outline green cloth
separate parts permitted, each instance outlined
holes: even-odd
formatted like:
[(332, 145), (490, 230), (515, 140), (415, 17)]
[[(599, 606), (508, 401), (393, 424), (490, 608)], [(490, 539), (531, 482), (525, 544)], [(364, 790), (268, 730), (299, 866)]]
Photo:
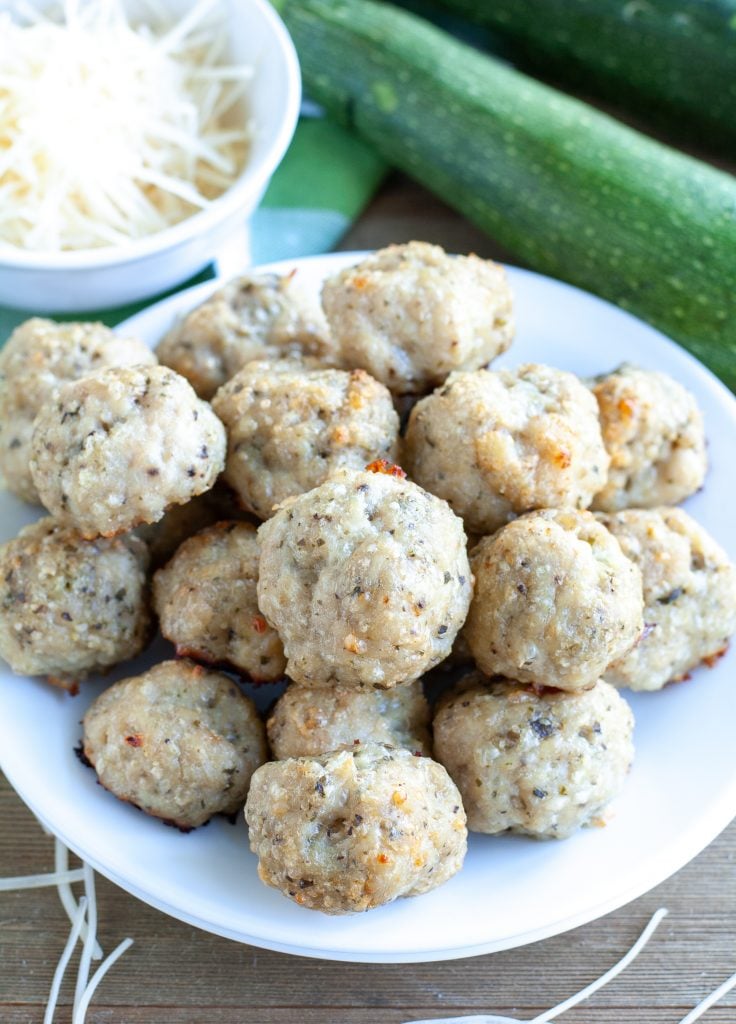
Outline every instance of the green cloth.
[[(284, 159), (274, 175), (260, 207), (251, 218), (251, 263), (255, 265), (284, 258), (294, 258), (330, 251), (361, 212), (384, 177), (387, 165), (368, 146), (341, 127), (320, 118), (303, 118), (299, 123), (292, 143)], [(214, 277), (214, 267), (208, 266), (195, 276), (167, 292), (141, 302), (110, 310), (58, 315), (58, 320), (100, 320), (112, 326), (167, 295)], [(14, 327), (38, 311), (21, 311), (0, 307), (0, 346), (5, 341)]]

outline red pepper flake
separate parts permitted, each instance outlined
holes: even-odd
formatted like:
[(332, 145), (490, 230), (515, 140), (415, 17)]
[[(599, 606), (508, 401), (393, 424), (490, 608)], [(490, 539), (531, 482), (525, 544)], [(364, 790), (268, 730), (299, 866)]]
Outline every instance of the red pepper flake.
[(262, 615), (255, 615), (252, 619), (252, 626), (255, 631), (259, 634), (264, 634), (267, 629), (267, 623), (265, 619)]
[(398, 465), (389, 463), (386, 459), (381, 458), (373, 461), (366, 466), (366, 471), (385, 474), (391, 476), (401, 479), (406, 478), (406, 472)]
[(377, 861), (380, 863), (385, 864), (389, 862), (389, 857), (384, 853), (379, 853), (377, 856)]
[(143, 746), (143, 739), (141, 734), (132, 734), (125, 737), (125, 742), (130, 746), (135, 748)]

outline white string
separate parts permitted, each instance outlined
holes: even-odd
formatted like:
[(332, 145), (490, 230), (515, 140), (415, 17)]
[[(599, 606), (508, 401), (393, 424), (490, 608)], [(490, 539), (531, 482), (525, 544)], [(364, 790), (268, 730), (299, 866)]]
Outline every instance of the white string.
[(680, 1021), (679, 1024), (691, 1024), (698, 1019), (713, 1005), (736, 986), (736, 973), (735, 973), (725, 981), (719, 987), (703, 1000)]
[(55, 1010), (63, 978), (74, 948), (80, 933), (86, 909), (86, 897), (82, 897), (79, 902), (68, 938), (54, 975), (44, 1016), (44, 1024), (52, 1024)]
[[(70, 921), (75, 919), (77, 908), (77, 904), (69, 883), (59, 882), (57, 886), (58, 895)], [(55, 837), (55, 870), (60, 873), (68, 869), (68, 860), (69, 852), (67, 848), (59, 839)], [(103, 958), (103, 951), (99, 943), (95, 941), (93, 957), (96, 961)], [(88, 933), (86, 924), (83, 924), (81, 934), (85, 941)]]
[(83, 877), (82, 869), (74, 869), (61, 872), (55, 872), (31, 875), (0, 878), (0, 891), (8, 891), (39, 888), (51, 886), (67, 885), (74, 882), (81, 881)]
[(133, 943), (133, 939), (129, 937), (120, 943), (98, 968), (87, 986), (74, 1012), (72, 1024), (85, 1024), (85, 1018), (92, 996), (104, 976), (113, 965)]
[(75, 986), (74, 1005), (73, 1016), (76, 1016), (77, 1010), (87, 989), (93, 948), (96, 937), (97, 923), (97, 911), (94, 875), (91, 866), (84, 861), (83, 865), (85, 894), (87, 901), (87, 935), (84, 941)]
[[(627, 953), (611, 968), (603, 975), (582, 990), (556, 1006), (529, 1021), (522, 1021), (512, 1018), (489, 1014), (407, 1022), (407, 1024), (550, 1024), (555, 1018), (589, 997), (619, 974), (637, 957), (667, 913), (666, 908), (660, 908), (655, 913), (637, 940)], [(691, 1021), (684, 1021), (680, 1024), (691, 1024)]]

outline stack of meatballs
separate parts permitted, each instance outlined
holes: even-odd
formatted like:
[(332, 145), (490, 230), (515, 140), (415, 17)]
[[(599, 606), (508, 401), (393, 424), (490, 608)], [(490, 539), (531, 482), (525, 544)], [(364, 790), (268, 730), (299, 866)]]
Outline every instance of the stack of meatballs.
[[(562, 839), (584, 825), (601, 824), (633, 761), (633, 715), (618, 689), (656, 690), (722, 653), (736, 628), (736, 571), (718, 544), (676, 504), (701, 487), (707, 470), (703, 421), (693, 396), (665, 374), (626, 366), (590, 382), (541, 364), (488, 369), (513, 341), (512, 299), (502, 267), (475, 257), (451, 257), (435, 246), (417, 242), (387, 248), (326, 280), (319, 302), (296, 275), (252, 275), (232, 281), (175, 325), (153, 354), (141, 341), (119, 337), (100, 325), (30, 320), (15, 331), (0, 355), (0, 467), (9, 490), (49, 512), (0, 549), (0, 653), (14, 671), (75, 691), (83, 680), (139, 655), (153, 636), (155, 618), (177, 656), (102, 690), (84, 716), (81, 754), (110, 793), (186, 831), (244, 808), (261, 879), (301, 905), (334, 914), (365, 910), (440, 886), (462, 867), (468, 830)], [(239, 682), (270, 683), (289, 679), (264, 724)], [(444, 682), (432, 711), (424, 693), (424, 676), (437, 667)]]

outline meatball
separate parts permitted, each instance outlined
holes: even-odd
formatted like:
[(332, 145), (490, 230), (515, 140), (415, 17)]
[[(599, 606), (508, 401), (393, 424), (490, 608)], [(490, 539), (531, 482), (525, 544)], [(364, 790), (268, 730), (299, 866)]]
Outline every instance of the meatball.
[(161, 519), (169, 505), (184, 503), (211, 487), (224, 464), (226, 442), (224, 428), (207, 404), (198, 399), (187, 382), (168, 368), (157, 366), (139, 366), (101, 370), (63, 386), (37, 416), (32, 440), (31, 470), (44, 506), (54, 515), (72, 523), (86, 536), (110, 536)]
[(258, 608), (256, 594), (259, 554), (256, 530), (251, 524), (225, 521), (207, 528), (185, 541), (168, 564), (155, 574), (153, 582), (153, 604), (159, 619), (162, 634), (176, 645), (177, 652), (207, 662), (228, 664), (260, 682), (277, 680), (283, 675), (285, 664), (282, 645), (276, 632), (270, 628)]
[(0, 547), (0, 654), (17, 674), (48, 675), (53, 683), (75, 691), (77, 682), (96, 670), (102, 670), (136, 655), (144, 647), (149, 635), (149, 617), (146, 584), (147, 549), (144, 543), (133, 537), (87, 541), (74, 529), (48, 516), (24, 528), (17, 537)]
[(664, 508), (652, 510), (628, 510), (601, 517), (627, 556), (638, 565), (643, 575), (645, 632), (637, 645), (608, 668), (604, 676), (610, 683), (635, 690), (657, 690), (670, 681), (681, 679), (702, 661), (711, 662), (724, 652), (730, 638), (736, 631), (736, 569), (720, 547), (698, 523), (680, 509)]
[(707, 465), (703, 419), (694, 397), (680, 384), (666, 374), (625, 365), (616, 371), (599, 379), (592, 388), (599, 406), (603, 440), (611, 459), (607, 485), (594, 497), (593, 508), (610, 511), (633, 507), (649, 507), (680, 502), (700, 488), (704, 481)]
[(460, 869), (466, 851), (467, 835), (461, 797), (444, 768), (431, 760), (381, 744), (368, 744), (352, 751), (337, 751), (317, 757), (271, 762), (255, 772), (245, 811), (250, 830), (250, 846), (259, 858), (259, 878), (303, 906), (333, 915), (372, 909), (400, 897), (421, 894), (439, 886)]
[(44, 403), (49, 400), (58, 386), (66, 381), (75, 380), (95, 370), (110, 366), (155, 363), (157, 359), (144, 343), (135, 339), (119, 337), (101, 323), (59, 323), (34, 317), (16, 328), (0, 353), (0, 471), (9, 490), (24, 500), (35, 504), (39, 504), (39, 496), (30, 472), (30, 445), (34, 419)]
[(303, 366), (288, 362), (250, 363), (216, 393), (212, 406), (225, 425), (228, 436), (228, 454), (223, 478), (236, 490), (245, 507), (263, 519), (270, 517), (276, 504), (319, 485), (337, 468), (361, 469), (378, 456), (395, 460), (399, 423), (389, 391), (362, 370), (350, 372), (332, 369), (306, 371)]
[(442, 383), (452, 370), (475, 369), (486, 364), (509, 348), (513, 337), (512, 297), (503, 267), (475, 256), (448, 256), (439, 246), (413, 242), (389, 247), (326, 280), (322, 293), (322, 303), (345, 365), (362, 367), (397, 394), (423, 394)]
[(162, 662), (141, 675), (121, 680), (103, 692), (91, 705), (84, 717), (83, 753), (95, 769), (100, 783), (117, 797), (187, 832), (201, 825), (217, 814), (233, 815), (243, 807), (253, 773), (267, 758), (264, 728), (253, 704), (227, 676), (184, 660)]
[(620, 792), (633, 759), (633, 716), (630, 708), (613, 687), (599, 680), (590, 690), (573, 693), (527, 687), (505, 680), (489, 680), (474, 672), (440, 700), (434, 722), (436, 757), (443, 763), (461, 792), (470, 830), (493, 834), (508, 831), (544, 838), (566, 838), (581, 826), (603, 824), (606, 806)]
[(288, 676), (306, 685), (369, 685), (384, 688), (413, 680), (446, 657), (467, 614), (472, 586), (462, 524), (444, 503), (403, 478), (384, 472), (354, 472), (342, 470), (314, 490), (290, 500), (260, 528), (261, 556), (257, 599), (264, 615), (281, 636), (286, 653)]
[(630, 649), (644, 628), (641, 572), (622, 552), (617, 540), (588, 512), (549, 509), (527, 514), (486, 538), (474, 549), (472, 563), (476, 584), (465, 633), (477, 666), (488, 675), (499, 674), (518, 681), (571, 690), (592, 686), (610, 664)]
[(292, 684), (277, 702), (267, 722), (269, 742), (275, 757), (279, 759), (313, 756), (341, 748), (352, 749), (355, 745), (370, 742), (378, 742), (431, 756), (431, 741), (428, 729), (430, 716), (429, 707), (419, 682), (395, 687), (389, 691), (339, 686), (314, 690)]
[(601, 436), (596, 404), (589, 391), (573, 374), (536, 364), (528, 364), (511, 371), (454, 373), (443, 387), (417, 404), (411, 413), (406, 436), (405, 457), (410, 476), (426, 489), (448, 501), (470, 532), (490, 533), (518, 514), (538, 508), (586, 508), (605, 482), (609, 460)]
[(186, 378), (201, 398), (210, 399), (221, 386), (250, 361), (257, 359), (276, 359), (289, 356), (306, 356), (324, 365), (335, 365), (335, 357), (326, 322), (316, 297), (305, 291), (298, 273), (281, 276), (274, 274), (248, 275), (232, 280), (187, 315), (166, 335), (157, 348), (159, 360)]

